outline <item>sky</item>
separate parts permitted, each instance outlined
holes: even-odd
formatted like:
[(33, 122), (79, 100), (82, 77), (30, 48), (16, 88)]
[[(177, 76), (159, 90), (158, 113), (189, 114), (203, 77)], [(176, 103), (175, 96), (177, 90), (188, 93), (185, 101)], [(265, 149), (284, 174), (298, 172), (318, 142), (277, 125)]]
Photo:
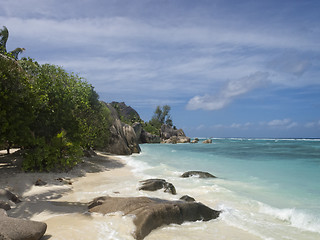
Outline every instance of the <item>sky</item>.
[(320, 138), (320, 0), (267, 0), (196, 0), (21, 0), (0, 0), (0, 27), (5, 26), (9, 29), (8, 51), (22, 46), (27, 50), (20, 56), (33, 58), (39, 62), (58, 65), (86, 79), (95, 89), (103, 102), (122, 101), (134, 108), (146, 122), (150, 120), (157, 105), (170, 105), (173, 122), (178, 128), (183, 128), (188, 137), (245, 137), (268, 138)]

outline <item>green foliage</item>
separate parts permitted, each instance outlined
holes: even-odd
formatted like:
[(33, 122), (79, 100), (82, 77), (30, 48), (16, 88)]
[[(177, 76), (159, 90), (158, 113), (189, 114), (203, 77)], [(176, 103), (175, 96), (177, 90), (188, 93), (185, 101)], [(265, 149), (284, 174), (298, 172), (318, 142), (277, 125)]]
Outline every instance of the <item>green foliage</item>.
[(17, 145), (25, 149), (25, 160), (22, 167), (27, 171), (44, 171), (68, 169), (77, 163), (84, 149), (98, 147), (104, 147), (108, 142), (110, 122), (110, 113), (108, 108), (99, 101), (99, 97), (92, 86), (78, 76), (67, 72), (59, 66), (47, 64), (42, 65), (29, 58), (24, 58), (19, 61), (14, 60), (23, 49), (16, 49), (8, 55), (6, 51), (6, 44), (9, 34), (5, 26), (0, 32), (0, 146)]
[(0, 142), (10, 146), (13, 143), (20, 145), (26, 145), (30, 142), (32, 137), (31, 134), (30, 126), (34, 118), (34, 113), (33, 104), (35, 97), (32, 93), (32, 88), (25, 73), (16, 61), (0, 54)]
[(171, 117), (169, 113), (171, 109), (172, 108), (168, 105), (164, 105), (163, 107), (157, 106), (157, 107), (151, 120), (143, 125), (144, 130), (148, 132), (156, 135), (160, 135), (160, 130), (162, 125), (165, 124), (166, 124), (170, 126), (174, 125), (172, 123)]
[(160, 135), (160, 132), (161, 124), (159, 128), (159, 125), (154, 126), (156, 125), (154, 125), (150, 122), (146, 122), (143, 126), (143, 128), (145, 131), (155, 135)]
[[(137, 113), (131, 107), (127, 107), (124, 103), (112, 102), (111, 104), (114, 109), (116, 110), (121, 121), (122, 122), (127, 124), (130, 125), (134, 124), (136, 122), (143, 123), (143, 121)], [(125, 110), (123, 109), (127, 109), (127, 110)], [(128, 109), (132, 109), (130, 110), (128, 110)]]
[(161, 126), (162, 124), (166, 124), (170, 126), (172, 126), (172, 122), (171, 117), (169, 113), (171, 109), (172, 108), (168, 105), (164, 105), (162, 108), (159, 106), (157, 106), (157, 107), (152, 118), (150, 122), (153, 122), (153, 124), (156, 124)]
[(38, 138), (34, 140), (33, 147), (27, 150), (24, 155), (23, 169), (26, 171), (37, 171), (44, 172), (42, 171), (60, 170), (64, 170), (69, 169), (74, 166), (79, 162), (80, 156), (82, 156), (82, 148), (78, 145), (71, 142), (67, 139), (65, 131), (62, 131), (50, 140), (49, 144), (44, 138)]
[(2, 29), (0, 29), (0, 53), (6, 55), (15, 59), (16, 60), (18, 59), (18, 55), (24, 51), (26, 50), (23, 48), (16, 48), (15, 50), (8, 52), (7, 53), (6, 44), (9, 37), (9, 32), (8, 30), (4, 25)]

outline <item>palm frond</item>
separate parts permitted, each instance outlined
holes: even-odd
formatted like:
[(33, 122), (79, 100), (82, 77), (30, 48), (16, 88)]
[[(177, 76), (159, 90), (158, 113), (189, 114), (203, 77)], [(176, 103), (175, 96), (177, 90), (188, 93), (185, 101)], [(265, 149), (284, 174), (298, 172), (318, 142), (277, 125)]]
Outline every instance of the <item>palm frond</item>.
[(8, 30), (4, 25), (2, 29), (0, 29), (0, 51), (1, 53), (5, 53), (7, 52), (6, 48), (6, 44), (9, 36), (9, 32)]

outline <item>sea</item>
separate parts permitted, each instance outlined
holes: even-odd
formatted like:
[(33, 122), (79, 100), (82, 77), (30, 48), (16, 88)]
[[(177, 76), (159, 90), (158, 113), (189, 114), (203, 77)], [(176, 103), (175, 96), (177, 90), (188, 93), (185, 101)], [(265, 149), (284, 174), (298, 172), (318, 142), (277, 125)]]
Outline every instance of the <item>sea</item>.
[[(320, 239), (320, 139), (253, 139), (231, 138), (225, 139), (213, 138), (211, 144), (205, 144), (201, 142), (194, 144), (141, 144), (141, 153), (126, 157), (122, 157), (131, 168), (134, 175), (137, 179), (161, 178), (173, 184), (177, 190), (177, 195), (173, 195), (159, 191), (155, 193), (142, 193), (147, 196), (176, 200), (184, 195), (188, 195), (200, 202), (214, 209), (222, 211), (220, 218), (206, 222), (187, 222), (180, 225), (173, 224), (168, 226), (164, 226), (153, 231), (144, 240), (166, 239), (170, 240), (227, 239), (248, 240), (253, 239), (276, 240), (313, 240)], [(203, 179), (196, 176), (189, 178), (181, 178), (182, 173), (193, 170), (204, 171), (214, 175), (218, 178)]]

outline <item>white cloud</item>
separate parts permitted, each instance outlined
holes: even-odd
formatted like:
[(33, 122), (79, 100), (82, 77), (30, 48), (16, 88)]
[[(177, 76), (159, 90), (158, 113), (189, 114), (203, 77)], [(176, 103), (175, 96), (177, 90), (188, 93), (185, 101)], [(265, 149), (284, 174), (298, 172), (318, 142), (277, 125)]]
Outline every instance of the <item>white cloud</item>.
[(319, 121), (309, 122), (307, 122), (304, 126), (307, 128), (320, 127), (320, 119)]
[(188, 110), (194, 110), (198, 109), (209, 110), (218, 110), (223, 108), (233, 101), (237, 97), (246, 94), (254, 89), (259, 88), (265, 86), (269, 82), (268, 78), (269, 74), (264, 72), (257, 72), (249, 76), (239, 79), (229, 81), (225, 87), (221, 90), (219, 94), (215, 95), (208, 95), (208, 94), (201, 96), (196, 96), (189, 100), (187, 107)]
[(298, 123), (294, 122), (290, 119), (288, 118), (284, 118), (286, 119), (277, 119), (267, 122), (266, 125), (273, 128), (283, 128), (290, 129), (294, 127), (298, 126)]

